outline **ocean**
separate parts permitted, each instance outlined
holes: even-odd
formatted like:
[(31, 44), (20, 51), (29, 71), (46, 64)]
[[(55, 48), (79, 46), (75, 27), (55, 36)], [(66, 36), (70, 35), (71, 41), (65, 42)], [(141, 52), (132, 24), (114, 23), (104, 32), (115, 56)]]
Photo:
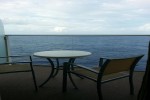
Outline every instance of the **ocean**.
[[(76, 63), (79, 63), (85, 65), (89, 67), (97, 66), (100, 57), (112, 57), (110, 58), (117, 57), (127, 57), (135, 55), (143, 54), (145, 55), (138, 64), (138, 65), (136, 68), (136, 70), (140, 70), (141, 71), (145, 70), (146, 62), (147, 58), (148, 44), (150, 40), (150, 36), (99, 36), (95, 35), (91, 36), (92, 35), (80, 36), (81, 35), (75, 36), (65, 36), (61, 35), (63, 36), (9, 36), (10, 54), (13, 55), (31, 55), (35, 52), (51, 50), (81, 50), (88, 51), (92, 53), (92, 55), (78, 59), (76, 59)], [(41, 64), (46, 64), (49, 62), (45, 59), (43, 58), (33, 57), (32, 55), (34, 63)]]

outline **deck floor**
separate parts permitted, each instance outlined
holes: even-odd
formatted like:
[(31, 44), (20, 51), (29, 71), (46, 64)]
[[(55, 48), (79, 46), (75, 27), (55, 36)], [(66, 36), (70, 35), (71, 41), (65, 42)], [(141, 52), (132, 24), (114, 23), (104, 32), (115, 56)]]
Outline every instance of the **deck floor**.
[[(96, 86), (95, 82), (90, 81), (86, 79), (81, 79), (77, 77), (73, 77), (79, 89), (78, 90), (74, 89), (70, 81), (68, 79), (68, 84), (67, 91), (66, 93), (62, 93), (62, 72), (60, 71), (58, 75), (54, 78), (52, 79), (46, 84), (41, 88), (39, 88), (38, 92), (35, 92), (35, 91), (32, 79), (31, 73), (22, 73), (4, 74), (0, 75), (0, 88), (1, 100), (98, 100), (98, 96), (96, 90)], [(137, 96), (139, 89), (141, 85), (142, 80), (144, 73), (145, 72), (134, 72), (134, 79), (135, 91), (135, 95), (130, 95), (129, 92), (129, 85), (128, 78), (126, 78), (119, 80), (107, 83), (102, 85), (102, 89), (104, 100), (137, 100)], [(49, 75), (50, 69), (49, 67), (39, 67), (36, 66), (34, 67), (37, 80), (37, 84), (40, 85), (47, 77)]]

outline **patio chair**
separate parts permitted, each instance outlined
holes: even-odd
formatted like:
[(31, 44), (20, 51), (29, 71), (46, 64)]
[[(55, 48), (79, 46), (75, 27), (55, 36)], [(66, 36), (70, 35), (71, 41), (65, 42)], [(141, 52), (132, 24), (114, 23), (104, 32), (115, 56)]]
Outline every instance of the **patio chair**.
[[(71, 67), (69, 66), (72, 65), (75, 67), (74, 70), (72, 70), (68, 71), (69, 76), (70, 78), (71, 74), (74, 74), (82, 77), (85, 78), (89, 79), (97, 83), (97, 91), (99, 98), (99, 100), (103, 100), (101, 88), (101, 86), (104, 82), (105, 83), (119, 79), (126, 78), (124, 77), (129, 77), (130, 89), (130, 93), (131, 95), (134, 94), (133, 77), (133, 75), (134, 69), (136, 65), (139, 61), (144, 55), (141, 55), (132, 57), (124, 58), (120, 58), (114, 59), (104, 58), (100, 58), (99, 65), (98, 67), (94, 68), (88, 68), (84, 66), (75, 64), (70, 64), (65, 62), (64, 65), (65, 66)], [(75, 87), (76, 88), (77, 88), (74, 82), (72, 81), (74, 80), (71, 80), (73, 84)], [(109, 77), (109, 79), (105, 80), (104, 78), (108, 77), (107, 78)]]
[(150, 76), (150, 41), (149, 44), (148, 49), (148, 53), (146, 67), (142, 82), (139, 92), (137, 98), (137, 100), (149, 100), (150, 98), (150, 80), (149, 82)]
[(7, 57), (0, 57), (0, 74), (7, 74), (14, 73), (27, 72), (31, 72), (32, 74), (34, 85), (36, 91), (38, 90), (35, 76), (32, 64), (32, 61), (31, 56), (9, 56)]

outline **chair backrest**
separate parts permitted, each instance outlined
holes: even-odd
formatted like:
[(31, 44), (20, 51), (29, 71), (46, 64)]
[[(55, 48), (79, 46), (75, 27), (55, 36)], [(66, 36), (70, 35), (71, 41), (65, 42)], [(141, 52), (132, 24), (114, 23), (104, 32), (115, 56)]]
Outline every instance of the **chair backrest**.
[(101, 73), (105, 75), (108, 74), (116, 73), (124, 71), (134, 70), (135, 67), (138, 62), (144, 55), (141, 55), (139, 56), (127, 58), (117, 59), (107, 59), (103, 65), (100, 70)]
[(149, 100), (150, 98), (149, 94), (150, 95), (149, 89), (150, 91), (149, 87), (150, 83), (149, 78), (150, 80), (150, 42), (149, 40), (148, 53), (147, 61), (145, 73), (143, 78), (142, 82), (138, 95), (137, 100)]

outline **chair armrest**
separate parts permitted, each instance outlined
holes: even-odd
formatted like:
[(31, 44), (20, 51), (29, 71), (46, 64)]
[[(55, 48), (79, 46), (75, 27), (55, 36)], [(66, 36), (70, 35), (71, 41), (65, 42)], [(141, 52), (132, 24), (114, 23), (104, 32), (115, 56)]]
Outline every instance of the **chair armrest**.
[(0, 56), (0, 58), (4, 58), (15, 57), (32, 57), (29, 55), (13, 55), (9, 56), (5, 57), (7, 56), (3, 57), (5, 56)]
[(21, 63), (19, 64), (23, 63), (25, 64), (26, 63), (31, 63), (31, 61), (23, 61), (21, 62), (12, 62), (0, 63), (0, 65), (7, 64), (18, 64)]
[(140, 56), (143, 57), (144, 55), (145, 54), (140, 54), (138, 55), (132, 55), (125, 57), (114, 57), (116, 56), (112, 57), (101, 57), (101, 58), (106, 60), (107, 59), (122, 59), (127, 58), (140, 57)]
[[(32, 61), (32, 59), (30, 55), (14, 55), (5, 57), (3, 56), (4, 57), (1, 56), (0, 58), (2, 59), (11, 58), (13, 60), (8, 61), (9, 62), (5, 61), (1, 63), (0, 64), (0, 65), (5, 64), (12, 64), (25, 63), (31, 63)], [(13, 58), (14, 58), (15, 59), (13, 59)]]
[(95, 70), (82, 65), (76, 64), (70, 64), (70, 65), (78, 67), (92, 72), (97, 74), (99, 73)]

